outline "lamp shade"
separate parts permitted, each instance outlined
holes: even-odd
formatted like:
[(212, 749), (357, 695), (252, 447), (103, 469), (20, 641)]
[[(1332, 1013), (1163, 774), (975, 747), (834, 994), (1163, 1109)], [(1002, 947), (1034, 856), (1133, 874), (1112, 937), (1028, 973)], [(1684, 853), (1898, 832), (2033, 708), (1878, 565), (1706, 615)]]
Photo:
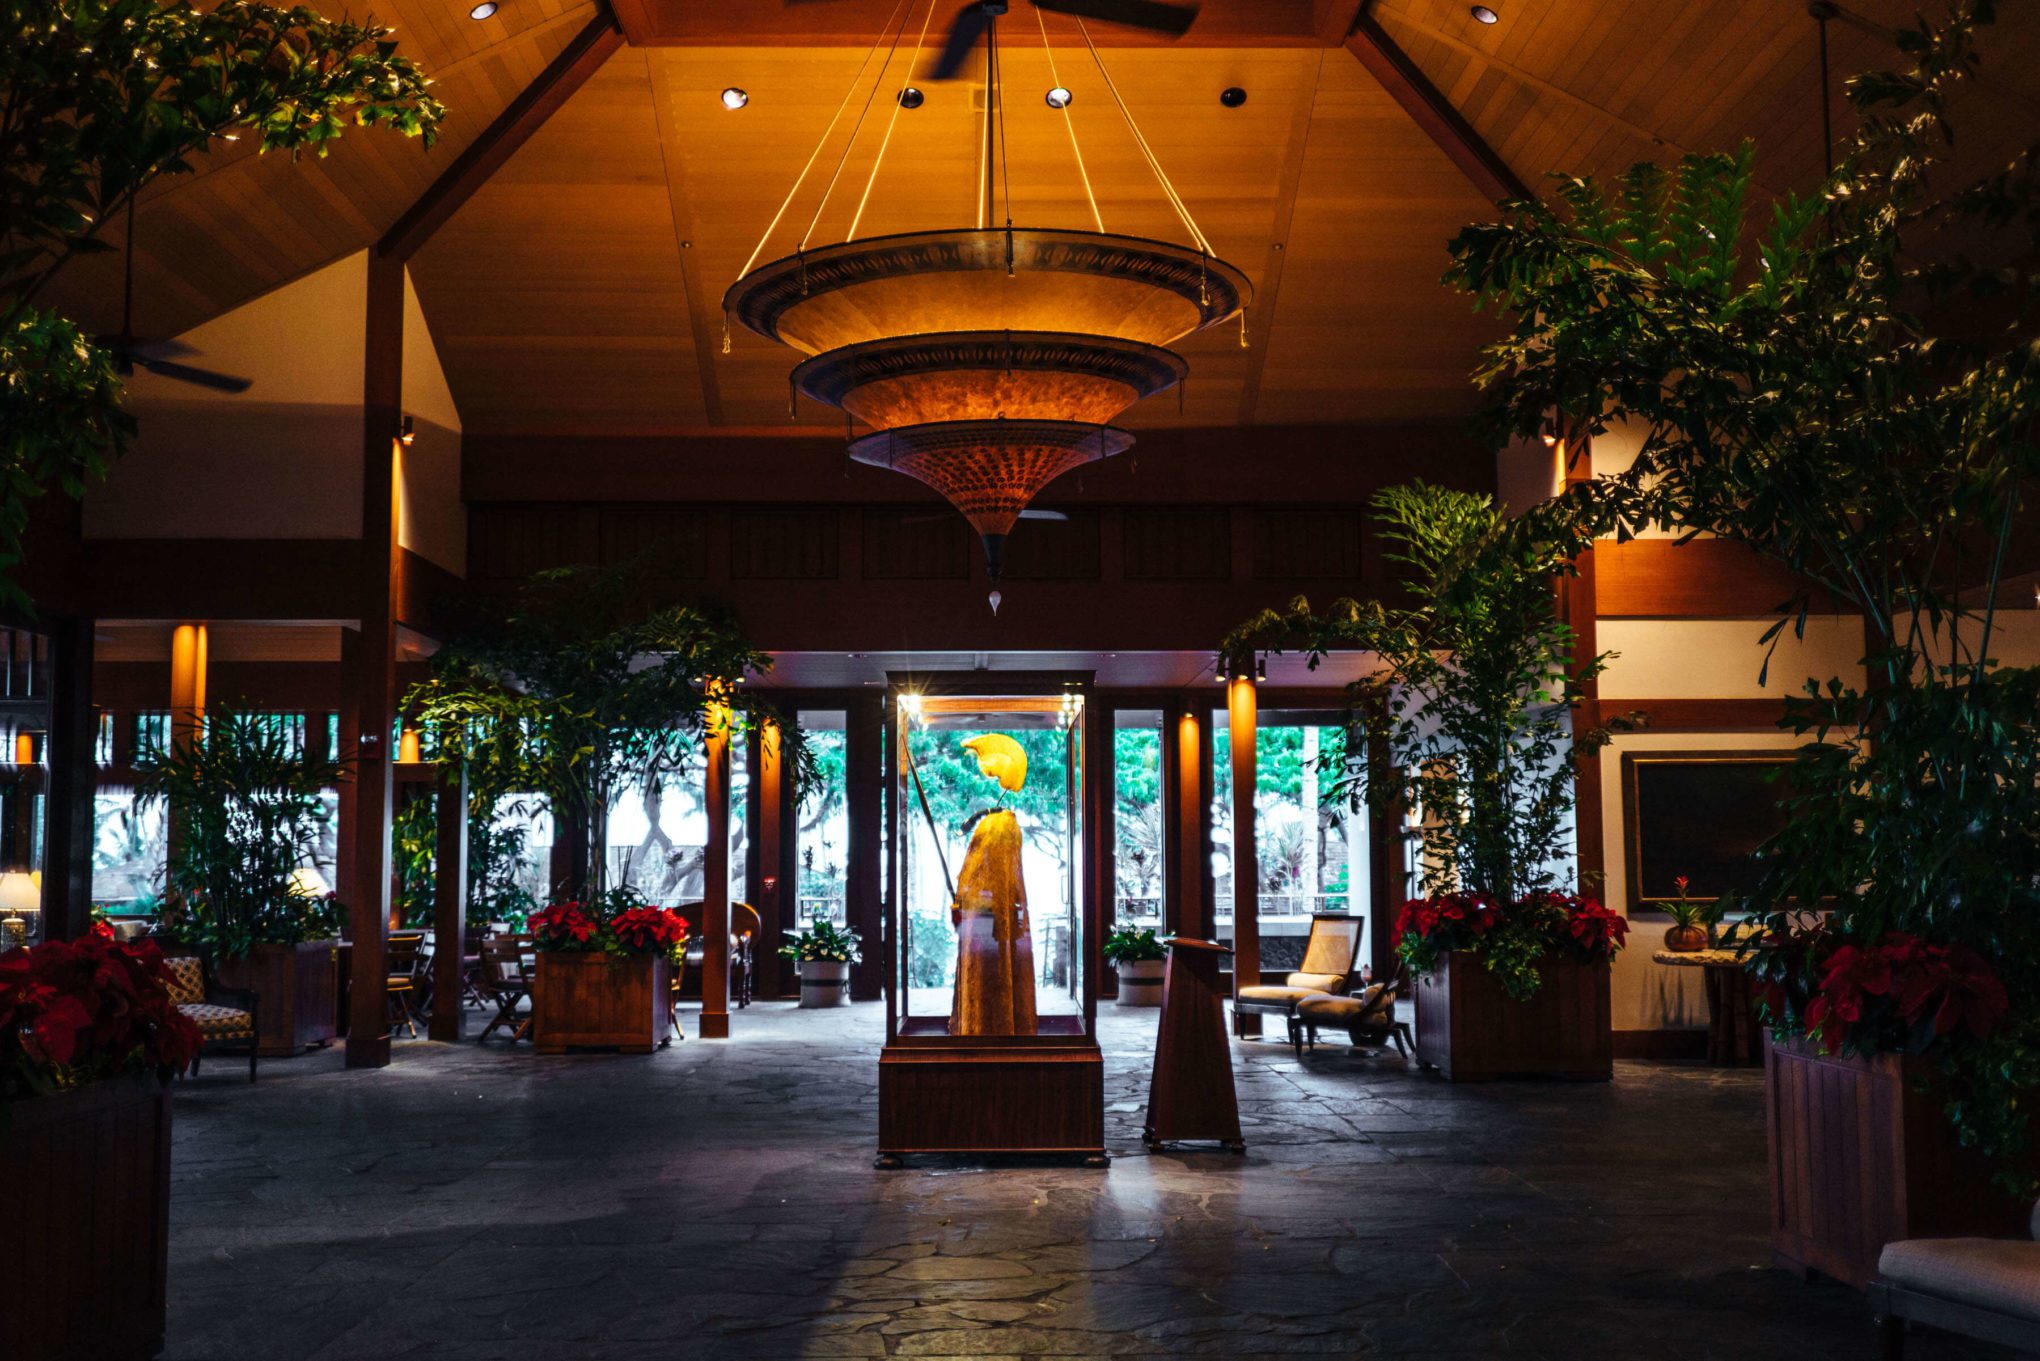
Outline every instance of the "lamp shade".
[(41, 908), (41, 891), (35, 875), (24, 871), (0, 872), (0, 914), (16, 917), (37, 914)]
[(291, 875), (289, 886), (290, 892), (296, 896), (311, 898), (322, 898), (330, 891), (330, 887), (317, 868), (309, 866), (300, 866)]

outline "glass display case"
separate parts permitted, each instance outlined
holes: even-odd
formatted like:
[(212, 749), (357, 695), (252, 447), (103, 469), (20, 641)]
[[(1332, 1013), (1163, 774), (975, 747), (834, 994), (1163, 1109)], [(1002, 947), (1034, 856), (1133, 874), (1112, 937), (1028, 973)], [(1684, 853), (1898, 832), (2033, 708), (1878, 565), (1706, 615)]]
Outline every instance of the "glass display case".
[(880, 1162), (889, 1166), (908, 1153), (1064, 1152), (1103, 1163), (1102, 1063), (1095, 1037), (1097, 943), (1092, 895), (1095, 820), (1087, 816), (1087, 676), (995, 676), (893, 678), (886, 713), (890, 841), (884, 926), (887, 1039), (880, 1072)]

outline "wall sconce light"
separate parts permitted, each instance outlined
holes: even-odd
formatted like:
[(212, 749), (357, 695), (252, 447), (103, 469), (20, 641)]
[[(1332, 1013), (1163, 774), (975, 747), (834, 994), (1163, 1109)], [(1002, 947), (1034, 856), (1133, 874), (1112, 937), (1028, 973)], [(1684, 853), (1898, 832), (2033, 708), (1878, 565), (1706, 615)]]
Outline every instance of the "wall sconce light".
[(14, 744), (14, 763), (19, 766), (32, 766), (39, 763), (38, 746), (35, 733), (31, 731), (21, 731), (16, 734)]
[(423, 762), (419, 729), (407, 728), (400, 734), (398, 755), (397, 759), (399, 763), (418, 764)]

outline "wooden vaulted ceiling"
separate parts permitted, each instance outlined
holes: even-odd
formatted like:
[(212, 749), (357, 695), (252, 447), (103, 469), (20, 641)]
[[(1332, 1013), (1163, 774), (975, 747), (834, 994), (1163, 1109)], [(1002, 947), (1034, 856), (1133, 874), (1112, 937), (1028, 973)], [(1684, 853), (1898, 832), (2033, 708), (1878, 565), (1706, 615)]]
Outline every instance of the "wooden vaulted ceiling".
[[(1451, 234), (1491, 205), (1339, 38), (1362, 9), (1518, 177), (1535, 188), (1546, 170), (1608, 174), (1634, 161), (1756, 140), (1758, 184), (1771, 193), (1811, 184), (1821, 168), (1815, 25), (1796, 0), (1492, 0), (1501, 22), (1480, 25), (1459, 0), (1208, 0), (1189, 40), (1168, 46), (1094, 26), (1112, 76), (1206, 237), (1255, 282), (1246, 348), (1229, 326), (1184, 341), (1190, 384), (1129, 414), (1135, 426), (1393, 422), (1458, 418), (1477, 403), (1465, 376), (1491, 324), (1439, 283)], [(617, 51), (412, 259), (412, 272), (464, 425), (470, 432), (624, 434), (838, 428), (836, 412), (787, 413), (790, 352), (738, 331), (724, 354), (720, 295), (741, 270), (883, 26), (896, 0), (619, 0), (625, 31), (646, 42)], [(374, 133), (352, 135), (324, 162), (228, 153), (153, 192), (142, 208), (138, 330), (171, 334), (375, 241), (597, 11), (561, 0), (505, 0), (494, 19), (469, 21), (469, 0), (397, 0), (390, 18), (453, 112), (438, 150)], [(858, 235), (969, 223), (982, 96), (964, 79), (925, 86), (927, 103), (898, 117)], [(1003, 28), (1015, 223), (1090, 226), (1065, 129), (1039, 96), (1053, 81), (1030, 6), (1017, 3)], [(1073, 118), (1107, 230), (1185, 240), (1069, 19), (1047, 16), (1057, 78), (1077, 94)], [(1985, 41), (1986, 67), (1962, 110), (1965, 159), (2007, 156), (2040, 112), (2040, 7), (2017, 6)], [(838, 155), (844, 168), (809, 240), (841, 240), (866, 181), (928, 0), (904, 0), (912, 19), (883, 89), (849, 152), (847, 115), (762, 258), (786, 254), (804, 233)], [(1835, 76), (1895, 60), (1888, 32), (1909, 20), (1914, 0), (1851, 0), (1829, 28)], [(61, 300), (103, 326), (118, 295), (110, 262), (93, 260), (68, 280)], [(717, 95), (732, 84), (750, 92), (749, 107), (728, 113)], [(936, 42), (959, 0), (934, 0)], [(1247, 89), (1244, 107), (1223, 108), (1219, 90)]]

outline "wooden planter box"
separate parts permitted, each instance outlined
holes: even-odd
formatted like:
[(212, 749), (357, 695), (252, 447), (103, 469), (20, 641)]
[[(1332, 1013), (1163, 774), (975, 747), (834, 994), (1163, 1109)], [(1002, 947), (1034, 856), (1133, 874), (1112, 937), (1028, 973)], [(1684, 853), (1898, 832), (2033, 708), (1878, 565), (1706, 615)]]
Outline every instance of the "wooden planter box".
[(1448, 1080), (1465, 1082), (1527, 1076), (1606, 1081), (1612, 1077), (1610, 965), (1546, 955), (1537, 965), (1543, 984), (1527, 1002), (1510, 999), (1498, 978), (1474, 955), (1455, 951), (1441, 958), (1437, 972), (1417, 977), (1416, 988), (1415, 1048), (1420, 1062), (1438, 1069)]
[(135, 1076), (104, 1082), (60, 1095), (0, 1103), (0, 1221), (7, 1244), (6, 1303), (0, 1310), (0, 1356), (12, 1361), (145, 1361), (162, 1351), (165, 1323), (171, 1116), (168, 1091), (152, 1077)]
[(250, 990), (258, 995), (258, 1053), (263, 1057), (290, 1057), (331, 1043), (337, 1034), (338, 991), (337, 941), (325, 940), (288, 945), (258, 945), (244, 959), (216, 961), (214, 974), (223, 986)]
[(1860, 1288), (1874, 1276), (1882, 1247), (1893, 1240), (1935, 1236), (2025, 1237), (2029, 1207), (1991, 1186), (1989, 1165), (1974, 1151), (1960, 1147), (1929, 1080), (1934, 1066), (1921, 1058), (1890, 1054), (1831, 1057), (1796, 1041), (1766, 1047), (1767, 1124), (1773, 1201), (1772, 1240), (1774, 1262), (1803, 1274), (1815, 1271)]
[(561, 1054), (574, 1047), (608, 1048), (627, 1053), (649, 1053), (669, 1042), (671, 1026), (670, 965), (666, 959), (649, 957), (617, 958), (606, 954), (538, 953), (535, 998), (537, 1051), (542, 1054)]

